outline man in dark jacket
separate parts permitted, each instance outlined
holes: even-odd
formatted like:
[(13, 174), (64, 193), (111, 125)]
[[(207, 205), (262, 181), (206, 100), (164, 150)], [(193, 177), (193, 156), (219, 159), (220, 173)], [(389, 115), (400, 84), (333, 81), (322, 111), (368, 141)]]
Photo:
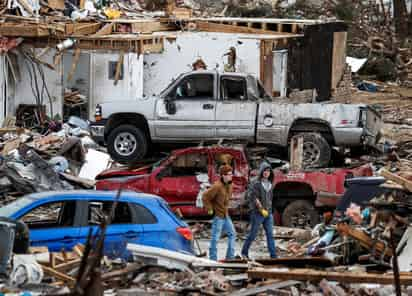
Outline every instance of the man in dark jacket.
[(249, 204), (250, 222), (251, 229), (244, 243), (241, 253), (242, 257), (248, 258), (249, 249), (252, 243), (256, 239), (261, 224), (263, 224), (267, 240), (267, 244), (271, 258), (276, 258), (276, 254), (275, 243), (273, 237), (273, 218), (272, 211), (273, 187), (272, 183), (273, 179), (273, 172), (270, 165), (264, 161), (259, 168), (259, 178), (248, 187), (247, 198)]

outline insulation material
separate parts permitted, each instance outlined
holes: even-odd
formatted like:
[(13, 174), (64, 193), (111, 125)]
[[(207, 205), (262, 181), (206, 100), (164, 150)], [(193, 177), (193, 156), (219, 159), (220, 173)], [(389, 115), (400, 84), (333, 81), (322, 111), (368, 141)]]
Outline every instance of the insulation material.
[(97, 175), (109, 167), (109, 164), (111, 159), (109, 155), (105, 153), (93, 149), (89, 149), (86, 155), (86, 160), (80, 171), (79, 177), (85, 179), (94, 180)]

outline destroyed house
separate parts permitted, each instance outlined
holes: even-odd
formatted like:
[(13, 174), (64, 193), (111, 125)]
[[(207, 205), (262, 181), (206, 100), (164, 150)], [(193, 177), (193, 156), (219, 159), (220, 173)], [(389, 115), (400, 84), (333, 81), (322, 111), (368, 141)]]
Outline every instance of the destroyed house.
[(277, 19), (224, 18), (144, 19), (117, 19), (109, 21), (69, 22), (46, 20), (38, 21), (4, 17), (4, 22), (0, 24), (0, 35), (4, 41), (2, 51), (9, 54), (1, 56), (1, 94), (0, 121), (9, 115), (16, 115), (18, 120), (23, 120), (30, 108), (41, 105), (49, 116), (58, 114), (61, 119), (73, 115), (93, 119), (96, 104), (110, 100), (121, 100), (152, 96), (158, 94), (181, 73), (190, 71), (197, 67), (220, 71), (246, 72), (259, 77), (267, 91), (274, 96), (287, 97), (302, 93), (302, 102), (321, 101), (328, 100), (338, 87), (346, 69), (346, 49), (347, 27), (343, 22), (333, 21)]

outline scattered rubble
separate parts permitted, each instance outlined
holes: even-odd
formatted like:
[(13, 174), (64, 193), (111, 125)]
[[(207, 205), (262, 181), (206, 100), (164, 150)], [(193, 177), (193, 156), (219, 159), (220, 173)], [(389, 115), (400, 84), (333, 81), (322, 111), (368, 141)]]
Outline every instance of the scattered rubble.
[[(94, 178), (96, 174), (110, 166), (110, 157), (103, 152), (97, 151), (98, 147), (90, 137), (87, 122), (73, 117), (57, 132), (50, 132), (46, 135), (20, 128), (0, 128), (0, 144), (1, 166), (0, 172), (1, 192), (1, 201), (9, 202), (15, 197), (34, 192), (49, 190), (69, 190), (77, 188), (83, 188), (87, 189), (94, 188)], [(98, 172), (89, 172), (94, 163), (99, 166)], [(102, 163), (101, 156), (106, 159)]]

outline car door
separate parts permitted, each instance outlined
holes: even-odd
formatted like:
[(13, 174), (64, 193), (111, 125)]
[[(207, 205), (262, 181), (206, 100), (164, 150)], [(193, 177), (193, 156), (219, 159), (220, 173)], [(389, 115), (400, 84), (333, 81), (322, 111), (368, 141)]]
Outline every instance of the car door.
[[(124, 201), (119, 201), (115, 210), (113, 219), (108, 227), (107, 225), (104, 249), (104, 254), (112, 258), (126, 258), (127, 256), (126, 247), (127, 243), (138, 243), (141, 238), (143, 229), (142, 226), (136, 223), (136, 214), (128, 202)], [(83, 226), (81, 230), (81, 238), (84, 244), (91, 229), (93, 234), (98, 233), (100, 224), (104, 215), (109, 216), (114, 202), (110, 200), (95, 200), (89, 200), (87, 207), (87, 225)]]
[(140, 239), (139, 243), (143, 245), (158, 247), (164, 247), (164, 241), (167, 237), (168, 228), (163, 226), (166, 221), (159, 221), (157, 215), (160, 210), (160, 205), (157, 210), (152, 206), (148, 207), (144, 204), (135, 202), (131, 204), (136, 215), (136, 222), (143, 227), (143, 233)]
[(216, 106), (216, 134), (217, 138), (236, 139), (254, 139), (257, 109), (257, 100), (248, 97), (247, 84), (245, 77), (232, 75), (220, 75), (220, 94)]
[(51, 252), (58, 252), (62, 250), (66, 250), (70, 251), (79, 242), (80, 236), (80, 230), (81, 228), (77, 200), (65, 200), (63, 201), (56, 201), (44, 203), (36, 206), (19, 217), (19, 219), (26, 223), (30, 232), (30, 246), (47, 246)]
[(162, 197), (168, 202), (170, 206), (174, 208), (178, 207), (182, 209), (188, 209), (195, 207), (197, 195), (198, 195), (202, 181), (209, 178), (209, 156), (206, 150), (199, 150), (191, 152), (187, 152), (177, 155), (164, 165), (156, 170), (152, 175), (152, 183), (153, 193)]
[[(159, 139), (188, 139), (197, 140), (215, 137), (215, 118), (216, 96), (215, 91), (216, 75), (211, 73), (197, 73), (185, 76), (166, 94), (164, 98), (157, 100), (155, 110), (155, 136)], [(173, 104), (175, 112), (167, 112), (166, 103)]]

